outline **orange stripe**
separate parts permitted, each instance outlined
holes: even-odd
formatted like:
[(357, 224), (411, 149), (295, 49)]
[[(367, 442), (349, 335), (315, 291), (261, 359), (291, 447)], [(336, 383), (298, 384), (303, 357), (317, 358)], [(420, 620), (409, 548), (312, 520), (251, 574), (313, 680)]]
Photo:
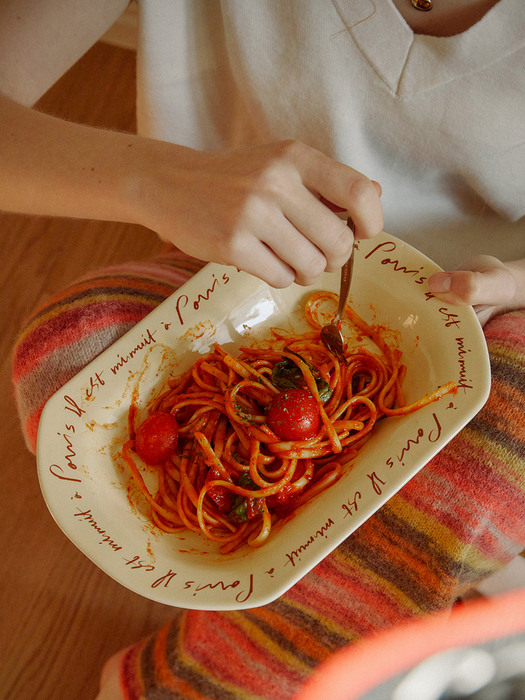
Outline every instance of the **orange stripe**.
[(251, 610), (250, 614), (263, 621), (272, 628), (284, 636), (291, 646), (318, 661), (324, 660), (330, 652), (328, 648), (314, 637), (307, 632), (300, 626), (276, 612), (270, 607), (264, 607)]
[(198, 700), (203, 697), (199, 692), (194, 689), (190, 684), (179, 677), (175, 676), (167, 661), (171, 655), (171, 651), (167, 647), (167, 636), (172, 623), (167, 623), (160, 631), (157, 636), (153, 653), (155, 672), (158, 684), (182, 694), (189, 700)]

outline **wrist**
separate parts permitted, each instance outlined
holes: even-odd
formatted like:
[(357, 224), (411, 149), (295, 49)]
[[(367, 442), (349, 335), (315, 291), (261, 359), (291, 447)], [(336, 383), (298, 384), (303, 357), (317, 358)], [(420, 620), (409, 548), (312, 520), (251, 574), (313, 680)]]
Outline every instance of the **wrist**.
[(525, 307), (525, 259), (511, 261), (504, 264), (511, 273), (514, 279), (515, 285), (515, 293), (512, 300), (513, 308)]
[(126, 221), (144, 226), (160, 233), (164, 225), (166, 200), (169, 200), (170, 217), (176, 215), (178, 206), (177, 202), (184, 182), (184, 172), (190, 170), (198, 153), (192, 149), (167, 142), (133, 135), (122, 142), (120, 154), (121, 166), (116, 177), (117, 189), (117, 199)]

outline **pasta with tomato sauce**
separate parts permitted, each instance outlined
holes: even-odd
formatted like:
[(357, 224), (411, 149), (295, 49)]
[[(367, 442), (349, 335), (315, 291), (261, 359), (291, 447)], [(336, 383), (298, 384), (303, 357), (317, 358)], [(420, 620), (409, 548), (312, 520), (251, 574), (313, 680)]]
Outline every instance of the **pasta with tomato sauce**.
[[(309, 298), (304, 311), (312, 331), (297, 335), (273, 329), (271, 340), (262, 345), (242, 347), (236, 357), (217, 345), (181, 376), (168, 382), (166, 390), (155, 400), (146, 419), (135, 429), (136, 407), (133, 403), (129, 413), (130, 438), (123, 447), (123, 458), (133, 478), (150, 506), (152, 521), (164, 532), (198, 531), (218, 543), (223, 554), (247, 544), (257, 548), (266, 542), (274, 525), (335, 482), (348, 470), (379, 419), (409, 413), (458, 389), (452, 381), (410, 404), (405, 403), (402, 387), (405, 371), (400, 350), (390, 347), (379, 330), (368, 325), (347, 305), (346, 315), (362, 335), (374, 341), (374, 351), (362, 345), (346, 352), (346, 363), (336, 358), (320, 341), (320, 307), (337, 295), (320, 291)], [(137, 457), (155, 469), (159, 480), (156, 492), (150, 494), (137, 463)]]

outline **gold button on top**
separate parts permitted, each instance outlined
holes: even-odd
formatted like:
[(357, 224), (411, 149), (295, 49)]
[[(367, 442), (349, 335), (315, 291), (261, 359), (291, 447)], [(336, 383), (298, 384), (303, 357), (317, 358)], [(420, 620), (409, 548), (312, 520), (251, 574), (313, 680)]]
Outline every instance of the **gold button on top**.
[(433, 4), (432, 0), (411, 0), (413, 7), (419, 10), (424, 11), (428, 11), (432, 9), (433, 8)]

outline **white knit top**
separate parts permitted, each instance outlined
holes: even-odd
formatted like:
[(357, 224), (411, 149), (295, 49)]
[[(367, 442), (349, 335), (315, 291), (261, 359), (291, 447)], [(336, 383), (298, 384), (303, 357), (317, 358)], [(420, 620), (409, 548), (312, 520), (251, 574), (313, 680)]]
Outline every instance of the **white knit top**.
[(341, 160), (381, 183), (386, 231), (406, 239), (445, 267), (456, 265), (471, 254), (490, 253), (506, 260), (525, 256), (525, 205), (525, 0), (501, 0), (474, 27), (452, 38), (415, 35), (390, 0), (143, 0), (139, 6), (138, 124), (140, 133), (201, 149), (219, 149), (286, 138), (297, 138)]

